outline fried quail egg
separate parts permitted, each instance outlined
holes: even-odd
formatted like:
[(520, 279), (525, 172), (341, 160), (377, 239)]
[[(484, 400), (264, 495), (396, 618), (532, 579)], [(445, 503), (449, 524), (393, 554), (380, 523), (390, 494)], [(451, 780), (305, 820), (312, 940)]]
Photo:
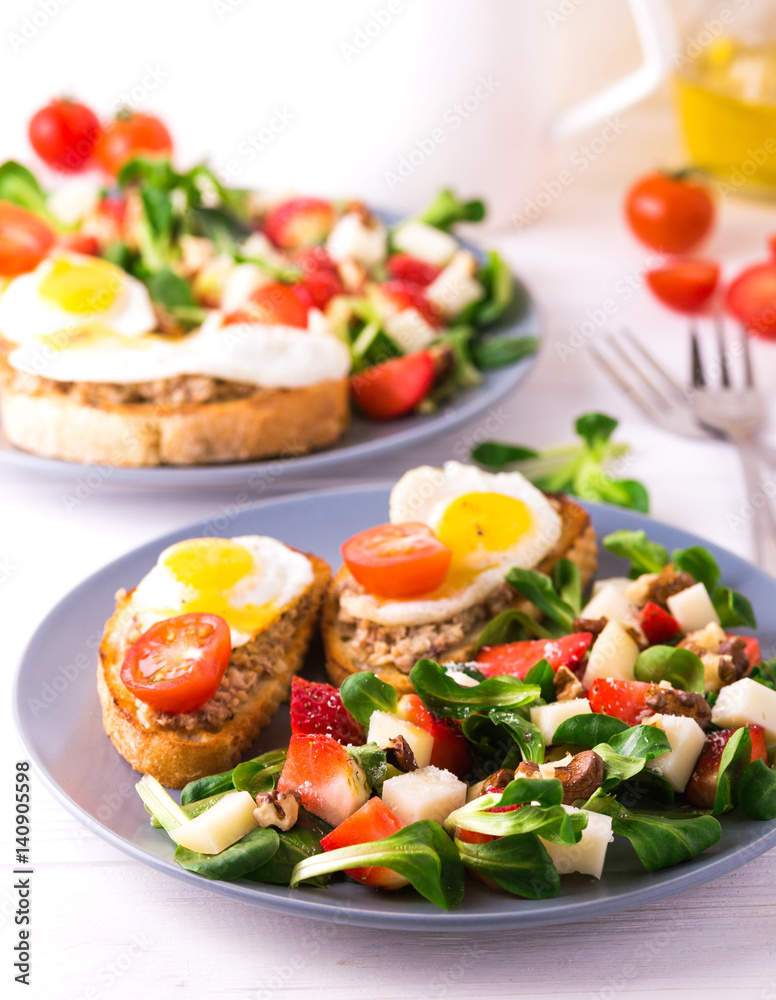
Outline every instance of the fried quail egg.
[(161, 553), (155, 566), (140, 582), (131, 595), (131, 610), (143, 632), (157, 622), (179, 615), (194, 612), (212, 613), (223, 617), (230, 627), (233, 647), (241, 646), (268, 628), (301, 598), (313, 583), (313, 570), (309, 558), (272, 538), (252, 535), (227, 539), (218, 537), (190, 539), (173, 544)]

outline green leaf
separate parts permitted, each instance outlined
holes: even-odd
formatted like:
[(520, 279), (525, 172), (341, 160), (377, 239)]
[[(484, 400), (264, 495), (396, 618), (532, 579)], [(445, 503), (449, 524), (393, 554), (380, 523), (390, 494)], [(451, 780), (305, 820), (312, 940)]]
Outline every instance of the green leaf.
[(534, 336), (527, 335), (516, 337), (501, 336), (493, 335), (475, 342), (472, 348), (472, 355), (474, 362), (478, 368), (486, 370), (502, 367), (515, 363), (534, 353), (538, 347), (538, 339)]
[(756, 820), (769, 820), (776, 819), (776, 772), (765, 763), (762, 759), (758, 758), (746, 767), (741, 777), (738, 788), (738, 803), (743, 812), (750, 818)]
[(557, 628), (549, 629), (526, 612), (515, 609), (507, 609), (496, 616), (481, 632), (475, 645), (475, 653), (483, 647), (515, 642), (536, 638), (556, 638), (559, 631)]
[(776, 657), (753, 666), (747, 677), (773, 690), (776, 690)]
[(583, 499), (595, 502), (605, 503), (645, 513), (649, 513), (649, 495), (643, 484), (634, 480), (618, 480), (610, 478), (601, 468), (591, 467), (591, 463), (584, 463), (574, 483), (574, 493)]
[(608, 743), (597, 744), (593, 749), (604, 760), (605, 770), (604, 780), (601, 787), (606, 791), (616, 788), (623, 782), (633, 778), (644, 770), (646, 763), (646, 758), (620, 754), (613, 750)]
[(424, 659), (417, 662), (410, 673), (410, 679), (425, 706), (434, 714), (442, 717), (463, 719), (475, 712), (492, 708), (517, 708), (535, 701), (541, 694), (539, 686), (528, 684), (508, 675), (498, 675), (485, 680), (475, 686), (463, 687), (448, 675), (445, 669), (432, 660)]
[(628, 730), (627, 724), (612, 716), (596, 713), (585, 713), (565, 719), (557, 728), (551, 741), (552, 745), (566, 744), (588, 748), (592, 748), (599, 743), (608, 743), (612, 737), (617, 734)]
[(655, 770), (644, 769), (635, 776), (623, 782), (617, 789), (618, 797), (625, 808), (631, 809), (641, 804), (641, 809), (651, 803), (660, 807), (673, 804), (675, 800), (675, 793), (669, 782)]
[(720, 578), (720, 570), (716, 561), (706, 549), (699, 546), (692, 546), (686, 549), (673, 551), (672, 559), (675, 567), (678, 571), (689, 573), (698, 582), (703, 583), (709, 594), (713, 594)]
[(556, 700), (556, 694), (554, 682), (555, 676), (555, 672), (546, 659), (542, 659), (532, 666), (523, 679), (526, 684), (539, 684), (542, 699), (548, 703)]
[(637, 680), (657, 684), (662, 680), (667, 680), (673, 687), (702, 694), (704, 690), (704, 666), (699, 656), (688, 649), (662, 645), (655, 645), (641, 652), (638, 657), (634, 666), (634, 674)]
[(551, 572), (551, 580), (558, 595), (574, 612), (575, 616), (579, 616), (582, 606), (582, 585), (580, 571), (576, 564), (567, 558), (560, 558), (553, 566)]
[(575, 614), (573, 608), (559, 597), (549, 577), (535, 570), (519, 568), (515, 567), (507, 572), (506, 579), (510, 586), (523, 596), (552, 621), (555, 622), (567, 631), (571, 633)]
[(577, 433), (586, 443), (591, 450), (608, 441), (619, 422), (616, 418), (597, 412), (591, 412), (578, 417), (575, 423), (575, 429)]
[(446, 330), (439, 338), (439, 342), (449, 344), (453, 352), (453, 372), (447, 381), (452, 389), (473, 387), (482, 384), (483, 376), (475, 365), (471, 353), (471, 347), (474, 331), (473, 327), (466, 325), (459, 325)]
[(745, 769), (751, 761), (752, 753), (752, 746), (751, 735), (748, 727), (741, 727), (733, 734), (726, 744), (720, 760), (716, 791), (712, 812), (715, 816), (728, 811), (737, 806), (739, 794), (739, 783)]
[(419, 893), (431, 902), (445, 909), (451, 909), (462, 901), (464, 892), (464, 871), (460, 856), (453, 843), (439, 824), (425, 819), (405, 827), (383, 840), (337, 849), (302, 861), (295, 868), (290, 881), (291, 887), (311, 877), (355, 867), (378, 866), (387, 867), (407, 879)]
[(656, 871), (694, 858), (719, 841), (722, 832), (720, 824), (714, 817), (706, 815), (683, 819), (666, 819), (658, 817), (631, 814), (613, 820), (613, 831), (629, 840), (645, 868), (649, 871)]
[(452, 814), (455, 818), (449, 829), (457, 828), (499, 837), (520, 834), (533, 833), (550, 842), (570, 846), (578, 843), (587, 824), (587, 815), (569, 812), (560, 805), (546, 806), (525, 805), (520, 809), (503, 812), (491, 812), (484, 808), (465, 812), (466, 807)]
[(386, 751), (379, 748), (376, 743), (369, 743), (358, 747), (350, 746), (346, 748), (348, 753), (359, 764), (366, 774), (367, 780), (371, 788), (381, 785), (386, 776), (387, 764), (387, 758)]
[(500, 796), (500, 800), (495, 804), (505, 806), (536, 802), (541, 806), (547, 807), (561, 804), (563, 797), (563, 785), (558, 779), (526, 778), (518, 778), (509, 783)]
[(158, 271), (151, 273), (146, 281), (147, 286), (152, 299), (162, 304), (169, 311), (181, 306), (188, 307), (195, 307), (196, 303), (189, 283), (183, 278), (168, 268), (163, 268)]
[(398, 707), (398, 698), (396, 690), (393, 686), (383, 681), (375, 674), (369, 671), (361, 671), (346, 678), (339, 691), (346, 710), (364, 727), (368, 727), (372, 713), (378, 710), (395, 714)]
[(127, 161), (119, 172), (117, 179), (119, 187), (124, 188), (140, 182), (144, 182), (165, 192), (169, 192), (180, 183), (181, 177), (173, 168), (170, 160), (166, 158), (138, 156)]
[(233, 880), (262, 867), (275, 853), (280, 845), (277, 831), (272, 828), (263, 828), (259, 827), (249, 833), (237, 842), (218, 854), (208, 855), (192, 851), (179, 845), (175, 852), (175, 860), (184, 868), (211, 879), (226, 880)]
[(658, 573), (670, 561), (667, 549), (658, 543), (650, 542), (647, 538), (644, 530), (632, 530), (622, 529), (609, 534), (603, 540), (604, 547), (615, 555), (628, 559), (631, 563), (631, 576), (635, 577), (644, 573)]
[(486, 212), (484, 203), (478, 199), (463, 202), (449, 189), (443, 189), (437, 195), (431, 204), (417, 217), (419, 221), (443, 230), (448, 230), (458, 222), (478, 222), (484, 219)]
[(622, 755), (650, 760), (672, 750), (666, 732), (655, 726), (637, 725), (611, 736), (607, 742), (611, 749)]
[(496, 725), (486, 714), (475, 713), (462, 720), (461, 726), (463, 734), (467, 740), (476, 766), (483, 778), (503, 766), (506, 756), (515, 746), (514, 742), (501, 726)]
[(485, 293), (484, 298), (473, 304), (471, 320), (479, 327), (486, 327), (491, 325), (503, 315), (515, 300), (517, 293), (517, 289), (514, 278), (507, 264), (496, 251), (489, 251), (483, 264), (479, 269), (478, 278), (483, 286)]
[(742, 626), (747, 626), (753, 629), (757, 627), (756, 618), (751, 603), (744, 595), (725, 587), (717, 587), (712, 596), (712, 602), (723, 628)]
[(503, 889), (513, 894), (530, 899), (544, 899), (556, 897), (560, 892), (560, 877), (544, 846), (535, 834), (518, 834), (504, 837), (484, 844), (474, 844), (456, 839), (455, 843), (466, 867), (489, 878)]
[(541, 731), (517, 712), (513, 712), (506, 709), (491, 709), (488, 714), (490, 719), (495, 723), (504, 727), (517, 744), (524, 760), (540, 764), (544, 763), (545, 751), (544, 739)]
[[(299, 818), (295, 826), (289, 830), (279, 832), (279, 846), (274, 855), (260, 867), (247, 873), (244, 877), (251, 881), (274, 884), (288, 885), (294, 868), (300, 861), (321, 853), (320, 839), (332, 830), (331, 826), (300, 807)], [(322, 875), (305, 882), (307, 886), (322, 887), (331, 879), (328, 875)]]
[(233, 776), (234, 768), (230, 770), (191, 781), (182, 789), (180, 801), (182, 806), (234, 789)]
[(494, 441), (485, 441), (475, 447), (471, 452), (471, 456), (474, 460), (490, 469), (500, 470), (512, 463), (538, 457), (540, 453), (530, 448)]
[(235, 788), (248, 791), (254, 796), (267, 792), (275, 788), (285, 762), (287, 751), (283, 748), (266, 753), (257, 758), (242, 763), (234, 768), (232, 780)]
[(53, 217), (47, 206), (47, 198), (34, 175), (25, 167), (13, 160), (9, 160), (0, 165), (0, 200), (5, 200), (29, 210), (55, 224), (58, 228), (62, 228), (60, 223)]

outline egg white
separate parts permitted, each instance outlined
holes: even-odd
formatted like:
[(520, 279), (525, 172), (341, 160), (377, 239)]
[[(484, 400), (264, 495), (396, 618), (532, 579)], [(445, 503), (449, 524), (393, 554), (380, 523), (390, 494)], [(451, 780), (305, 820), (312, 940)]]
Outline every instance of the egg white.
[[(261, 607), (271, 605), (274, 616), (267, 621), (269, 625), (295, 604), (312, 585), (314, 577), (312, 565), (306, 556), (269, 537), (252, 535), (236, 537), (230, 540), (248, 550), (253, 559), (253, 568), (223, 593), (231, 605), (240, 608), (250, 604)], [(165, 565), (165, 560), (177, 546), (173, 544), (160, 554), (156, 565), (140, 582), (131, 594), (130, 608), (143, 632), (155, 623), (187, 612), (186, 603), (196, 598), (198, 591), (175, 577)], [(241, 646), (253, 639), (253, 635), (230, 627), (233, 648)]]

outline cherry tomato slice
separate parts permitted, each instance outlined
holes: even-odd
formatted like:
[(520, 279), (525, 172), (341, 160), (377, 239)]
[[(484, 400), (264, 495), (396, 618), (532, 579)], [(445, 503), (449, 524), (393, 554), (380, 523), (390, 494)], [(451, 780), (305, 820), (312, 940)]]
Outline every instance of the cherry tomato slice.
[(40, 158), (53, 169), (68, 173), (80, 172), (86, 168), (100, 133), (100, 124), (95, 114), (85, 105), (76, 101), (55, 99), (34, 114), (30, 121), (28, 131), (31, 144)]
[(707, 187), (685, 176), (654, 173), (645, 176), (636, 181), (626, 196), (625, 209), (626, 218), (634, 234), (647, 246), (664, 253), (685, 253), (691, 251), (703, 240), (710, 230), (714, 220), (715, 208)]
[(94, 150), (95, 157), (106, 172), (114, 176), (118, 175), (123, 165), (131, 159), (139, 155), (165, 157), (169, 157), (173, 150), (173, 143), (169, 132), (161, 120), (155, 116), (138, 112), (120, 112), (112, 123), (108, 124), (100, 136)]
[(121, 669), (121, 680), (133, 695), (157, 711), (173, 714), (192, 712), (204, 705), (217, 691), (228, 665), (231, 654), (231, 638), (229, 626), (221, 616), (204, 613), (189, 613), (156, 623), (143, 633), (127, 650)]
[(776, 339), (776, 262), (768, 262), (747, 268), (732, 281), (726, 293), (726, 307), (728, 312), (737, 319), (752, 333), (768, 339)]
[(33, 213), (8, 201), (0, 201), (0, 276), (11, 277), (32, 271), (43, 259), (55, 241), (55, 234), (46, 222)]
[(432, 355), (427, 351), (420, 351), (384, 362), (351, 377), (350, 383), (353, 400), (366, 417), (376, 420), (390, 420), (405, 415), (414, 409), (426, 396), (434, 385), (436, 369)]
[(383, 524), (366, 530), (349, 538), (341, 547), (342, 556), (353, 577), (372, 594), (391, 599), (413, 598), (433, 591), (443, 583), (449, 569), (453, 553), (435, 535), (427, 525), (418, 523)]
[(686, 314), (695, 314), (707, 304), (716, 290), (720, 272), (719, 265), (709, 260), (687, 259), (673, 262), (661, 268), (648, 272), (646, 278), (648, 285), (657, 298), (666, 306), (678, 312)]

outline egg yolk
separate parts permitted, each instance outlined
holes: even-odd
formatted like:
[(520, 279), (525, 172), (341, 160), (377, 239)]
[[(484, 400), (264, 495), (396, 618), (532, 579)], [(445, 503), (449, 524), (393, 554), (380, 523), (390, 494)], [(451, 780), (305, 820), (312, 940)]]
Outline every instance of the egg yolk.
[(124, 290), (124, 278), (121, 271), (106, 261), (95, 258), (82, 262), (61, 258), (56, 260), (39, 285), (39, 295), (64, 311), (81, 315), (90, 315), (104, 312), (112, 307)]
[(280, 609), (272, 602), (261, 605), (247, 604), (236, 606), (230, 603), (227, 591), (255, 569), (254, 557), (246, 548), (228, 539), (213, 538), (188, 540), (173, 548), (164, 559), (164, 565), (175, 578), (194, 592), (178, 613), (203, 612), (220, 615), (235, 630), (253, 635), (258, 634), (280, 616)]
[(485, 552), (502, 553), (514, 546), (531, 526), (531, 515), (528, 507), (523, 501), (497, 493), (481, 492), (467, 494), (457, 498), (448, 505), (436, 529), (437, 536), (453, 553), (453, 565), (467, 564), (472, 554)]

